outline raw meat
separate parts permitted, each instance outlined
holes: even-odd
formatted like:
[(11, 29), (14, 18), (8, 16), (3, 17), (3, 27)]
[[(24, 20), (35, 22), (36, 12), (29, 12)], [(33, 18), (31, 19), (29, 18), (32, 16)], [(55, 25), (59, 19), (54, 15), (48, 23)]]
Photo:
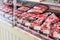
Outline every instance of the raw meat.
[(59, 19), (55, 14), (51, 14), (46, 20), (46, 22), (54, 23), (58, 21), (59, 21)]
[[(41, 14), (38, 18), (38, 19), (31, 22), (31, 26), (30, 27), (36, 30), (35, 28), (38, 26), (40, 27), (40, 26), (45, 19), (47, 18), (48, 14)], [(39, 29), (40, 29), (40, 28), (39, 27)]]
[(41, 30), (40, 31), (46, 34), (49, 34), (51, 27), (52, 29), (52, 24), (58, 21), (59, 21), (59, 19), (55, 14), (51, 14), (45, 21), (41, 26)]
[(45, 12), (48, 8), (48, 7), (44, 5), (40, 5), (40, 3), (38, 6), (38, 4), (32, 8), (37, 9), (41, 10), (40, 11), (40, 13), (41, 13)]
[(58, 22), (54, 24), (51, 31), (50, 36), (52, 37), (59, 38), (60, 40), (60, 22)]
[(45, 34), (49, 34), (50, 33), (51, 23), (49, 22), (44, 22), (41, 26), (41, 30), (39, 30)]
[(28, 12), (36, 14), (38, 14), (42, 13), (42, 10), (36, 9), (33, 8), (33, 9), (28, 10)]
[(21, 6), (23, 7), (18, 8), (18, 10), (22, 11), (26, 11), (30, 9), (27, 7)]

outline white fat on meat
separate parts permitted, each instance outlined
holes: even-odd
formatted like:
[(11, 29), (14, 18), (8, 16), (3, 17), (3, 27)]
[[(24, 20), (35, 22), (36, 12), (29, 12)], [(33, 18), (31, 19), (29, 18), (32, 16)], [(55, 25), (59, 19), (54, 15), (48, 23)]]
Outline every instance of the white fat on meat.
[(39, 26), (34, 26), (34, 30), (40, 30), (42, 28)]
[(60, 33), (54, 32), (53, 35), (53, 37), (59, 38), (60, 40)]
[(25, 26), (30, 26), (32, 24), (29, 22), (25, 22)]
[(42, 9), (40, 8), (35, 6), (34, 8), (38, 9)]
[(31, 16), (29, 19), (33, 19)]
[(45, 34), (49, 34), (49, 30), (43, 30), (44, 35)]
[(34, 12), (31, 10), (27, 11), (30, 12)]
[(24, 22), (23, 21), (23, 19), (18, 19), (17, 21), (20, 23)]

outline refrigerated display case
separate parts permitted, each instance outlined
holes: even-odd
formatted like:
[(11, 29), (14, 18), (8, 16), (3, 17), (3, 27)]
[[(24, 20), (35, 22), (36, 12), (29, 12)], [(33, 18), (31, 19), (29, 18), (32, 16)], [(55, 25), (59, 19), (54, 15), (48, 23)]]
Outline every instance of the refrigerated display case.
[[(25, 11), (24, 13), (21, 14), (21, 13), (20, 14), (17, 12), (17, 15), (16, 15), (16, 26), (26, 31), (26, 32), (33, 34), (33, 35), (37, 36), (38, 38), (41, 38), (46, 40), (51, 40), (54, 39), (54, 40), (60, 39), (55, 35), (56, 37), (52, 37), (50, 36), (50, 33), (49, 34), (47, 30), (49, 30), (49, 32), (54, 30), (51, 30), (51, 29), (54, 23), (58, 22), (60, 20), (59, 17), (60, 14), (59, 13), (60, 13), (60, 9), (59, 9), (60, 7), (59, 4), (57, 5), (55, 4), (44, 3), (44, 2), (41, 2), (39, 3), (39, 2), (30, 2), (30, 1), (19, 1), (22, 2), (22, 6), (25, 6), (30, 8), (28, 11)], [(44, 27), (42, 29), (40, 29), (41, 28), (41, 25), (45, 24), (44, 22), (46, 21), (47, 24), (46, 24), (47, 26), (46, 27), (48, 27), (46, 30)], [(45, 16), (43, 17), (43, 15), (41, 13), (46, 13), (45, 15), (47, 14), (47, 16), (46, 17), (49, 17), (48, 19), (44, 19)], [(35, 4), (32, 7), (31, 6), (29, 6), (29, 3), (30, 3), (30, 5), (32, 4)], [(49, 19), (50, 20), (50, 18), (51, 18), (51, 22), (50, 21), (46, 21), (47, 20)], [(45, 29), (43, 32), (40, 30)], [(44, 11), (43, 10), (41, 10), (41, 8), (44, 9)], [(22, 24), (24, 27), (21, 27)], [(42, 15), (42, 19), (40, 15)], [(45, 7), (47, 10), (44, 9)], [(41, 33), (43, 36), (40, 35)], [(19, 6), (19, 5), (16, 5), (16, 6)], [(24, 28), (27, 27), (27, 29)], [(48, 37), (46, 37), (46, 34)], [(28, 6), (26, 6), (27, 4)], [(30, 15), (32, 15), (31, 17)], [(51, 17), (49, 17), (50, 15)], [(38, 37), (37, 35), (39, 35)], [(17, 10), (20, 11), (18, 10), (19, 8)], [(27, 3), (25, 4), (25, 3)], [(39, 6), (39, 5), (41, 5)], [(39, 8), (40, 7), (40, 9)], [(54, 18), (56, 18), (54, 19)], [(42, 20), (40, 21), (40, 20)], [(54, 20), (56, 20), (54, 21)], [(42, 24), (42, 23), (44, 23)], [(33, 30), (35, 30), (33, 31)], [(35, 32), (37, 32), (35, 33)], [(37, 5), (36, 5), (37, 4)], [(21, 7), (20, 8), (21, 8)], [(47, 7), (47, 8), (46, 7)], [(21, 10), (20, 10), (21, 11)], [(40, 10), (41, 10), (41, 11)], [(36, 14), (36, 15), (35, 14)], [(19, 16), (18, 16), (19, 15)], [(26, 15), (26, 16), (25, 16)], [(38, 16), (39, 16), (39, 17)], [(58, 16), (58, 17), (57, 16)], [(44, 20), (43, 19), (44, 19)], [(21, 24), (21, 25), (20, 25)], [(41, 24), (41, 25), (40, 24)], [(51, 27), (50, 26), (51, 26)], [(50, 28), (49, 27), (50, 27)]]
[[(4, 17), (3, 18), (10, 20), (10, 23), (11, 21), (13, 22), (11, 24), (14, 26), (13, 28), (15, 28), (15, 27), (18, 28), (18, 30), (16, 29), (15, 30), (19, 31), (19, 29), (22, 29), (20, 31), (23, 30), (22, 32), (30, 35), (26, 35), (28, 37), (28, 36), (31, 35), (31, 37), (33, 37), (33, 39), (31, 39), (32, 40), (34, 39), (35, 40), (36, 37), (37, 40), (40, 40), (41, 39), (41, 40), (60, 40), (60, 36), (59, 36), (60, 35), (60, 23), (59, 23), (60, 22), (60, 4), (51, 4), (51, 3), (46, 3), (46, 2), (32, 2), (32, 1), (25, 1), (25, 0), (23, 1), (23, 0), (21, 0), (19, 2), (16, 0), (13, 1), (13, 4), (14, 5), (12, 9), (10, 8), (11, 5), (6, 4), (6, 5), (4, 4), (5, 6), (7, 6), (7, 9), (3, 10), (4, 13), (2, 14)], [(54, 30), (56, 30), (55, 32)], [(20, 32), (18, 32), (19, 34)], [(55, 35), (55, 33), (57, 34)], [(21, 36), (24, 37), (24, 36)], [(12, 12), (11, 11), (12, 10)], [(11, 16), (11, 15), (13, 15)], [(26, 38), (28, 40), (28, 39)], [(8, 10), (9, 9), (9, 10)], [(7, 10), (8, 10), (8, 11)], [(4, 19), (3, 20), (4, 20)], [(10, 31), (10, 30), (9, 30)], [(16, 32), (16, 31), (15, 31)], [(24, 32), (23, 32), (24, 31)], [(27, 32), (27, 33), (26, 32)], [(16, 35), (17, 35), (17, 34)], [(23, 35), (23, 34), (22, 34)], [(18, 37), (18, 36), (17, 36)], [(19, 38), (20, 38), (20, 37)], [(30, 39), (29, 40), (30, 40)]]

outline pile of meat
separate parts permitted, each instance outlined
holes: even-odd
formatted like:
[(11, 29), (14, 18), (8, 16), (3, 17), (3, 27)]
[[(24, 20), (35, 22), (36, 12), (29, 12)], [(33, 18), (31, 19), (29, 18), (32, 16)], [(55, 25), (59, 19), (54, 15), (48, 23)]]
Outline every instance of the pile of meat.
[(18, 8), (15, 14), (16, 18), (16, 24), (15, 22), (16, 26), (20, 26), (20, 24), (24, 25), (24, 26), (34, 29), (32, 30), (36, 30), (48, 35), (52, 37), (60, 39), (60, 19), (53, 13), (49, 12), (45, 12), (48, 8), (49, 7), (42, 5), (38, 4), (36, 5), (32, 8), (30, 8), (26, 6), (25, 5), (20, 7), (21, 8)]
[(5, 18), (7, 18), (12, 21), (13, 11), (13, 9), (11, 5), (9, 4), (3, 3), (2, 8), (2, 10), (1, 11), (5, 13), (2, 13)]

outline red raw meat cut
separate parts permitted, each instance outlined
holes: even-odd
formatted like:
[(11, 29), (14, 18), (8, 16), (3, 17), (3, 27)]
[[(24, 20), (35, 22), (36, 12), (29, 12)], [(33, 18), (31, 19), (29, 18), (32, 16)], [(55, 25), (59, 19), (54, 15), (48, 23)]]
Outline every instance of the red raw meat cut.
[[(35, 24), (41, 25), (43, 21), (44, 20), (47, 18), (48, 14), (41, 14), (38, 19), (33, 22), (37, 23)], [(38, 24), (38, 23), (39, 23), (40, 24)]]
[(41, 30), (39, 30), (45, 34), (49, 34), (50, 33), (51, 23), (49, 22), (44, 22), (41, 26)]
[[(40, 30), (40, 26), (35, 24), (36, 23), (32, 22), (27, 24), (30, 24), (28, 26), (33, 29), (36, 30)], [(39, 24), (39, 23), (38, 22), (38, 24)]]
[(13, 15), (13, 12), (12, 9), (9, 13), (9, 15)]
[[(33, 29), (39, 26), (40, 27), (40, 26), (45, 19), (47, 18), (48, 14), (41, 14), (38, 18), (37, 20), (31, 22), (31, 26), (29, 27), (33, 28)], [(39, 28), (39, 29), (40, 29), (41, 28)], [(37, 29), (35, 29), (35, 30), (36, 30)]]
[(58, 22), (54, 24), (50, 33), (51, 38), (52, 37), (59, 38), (60, 40), (60, 22)]
[(59, 19), (55, 14), (51, 14), (45, 21), (41, 26), (41, 30), (40, 31), (46, 34), (49, 34), (51, 27), (52, 29), (52, 24), (58, 21), (59, 21)]
[(18, 16), (20, 17), (14, 17), (17, 19), (15, 20), (19, 22), (20, 19), (22, 19), (22, 16)]
[(13, 9), (8, 8), (4, 8), (3, 11), (3, 12), (8, 13)]
[(20, 16), (15, 18), (19, 19), (22, 19), (24, 17)]
[(21, 11), (18, 10), (15, 12), (20, 14), (24, 12), (22, 11)]
[(45, 10), (49, 8), (47, 6), (38, 4), (39, 5), (34, 6), (34, 8), (39, 9), (45, 9)]
[[(28, 12), (25, 12), (20, 15), (24, 17), (32, 18), (36, 17), (36, 15)], [(32, 17), (32, 15), (33, 15), (33, 16)]]
[(16, 11), (15, 16), (18, 16), (16, 17), (22, 16), (20, 15), (24, 12), (22, 11)]
[(24, 17), (29, 17), (30, 14), (27, 12), (25, 12), (20, 15)]
[[(37, 15), (33, 14), (29, 14), (29, 20), (35, 20), (36, 17), (37, 19)], [(32, 17), (32, 15), (33, 15), (33, 16)]]
[(2, 11), (6, 13), (10, 12), (12, 9), (12, 8), (9, 4), (5, 4), (4, 6), (3, 4), (3, 8)]
[(18, 10), (26, 12), (25, 11), (29, 10), (29, 8), (27, 7), (21, 6), (23, 7), (18, 8)]
[[(8, 13), (9, 12), (8, 8), (6, 8), (2, 10), (4, 11), (2, 12)], [(8, 10), (8, 11), (7, 12), (7, 10)]]
[(59, 21), (59, 19), (55, 14), (51, 14), (46, 20), (47, 22), (54, 23), (58, 21)]
[(37, 5), (32, 8), (37, 9), (38, 9), (42, 12), (39, 13), (41, 13), (45, 12), (48, 8), (47, 6), (43, 5)]

